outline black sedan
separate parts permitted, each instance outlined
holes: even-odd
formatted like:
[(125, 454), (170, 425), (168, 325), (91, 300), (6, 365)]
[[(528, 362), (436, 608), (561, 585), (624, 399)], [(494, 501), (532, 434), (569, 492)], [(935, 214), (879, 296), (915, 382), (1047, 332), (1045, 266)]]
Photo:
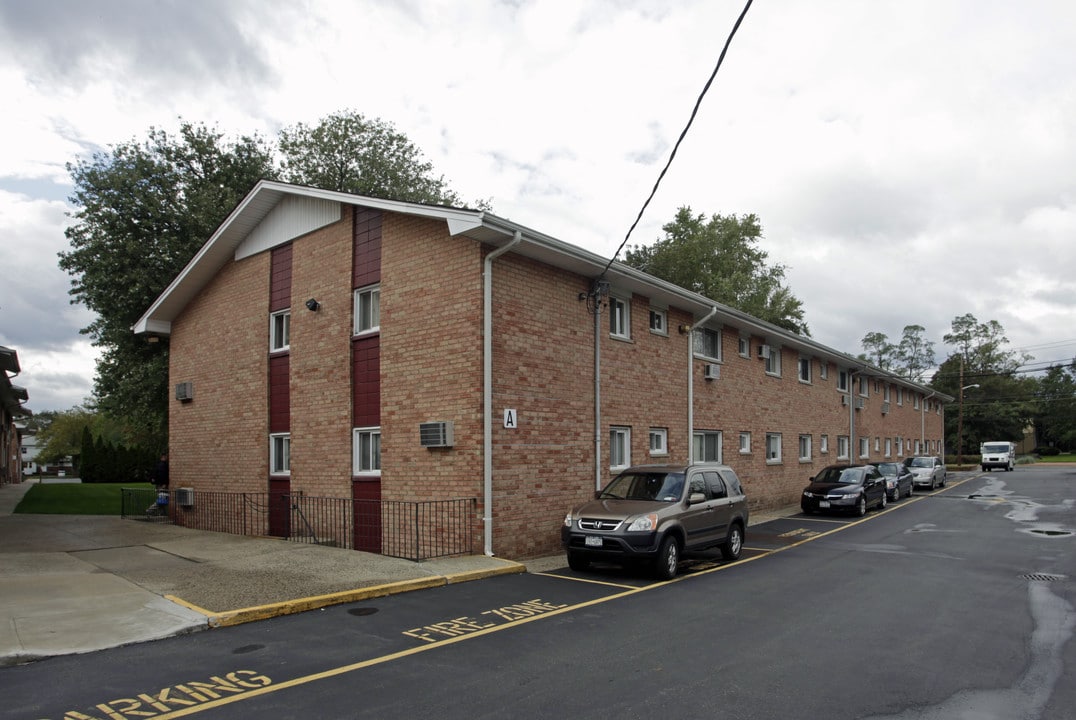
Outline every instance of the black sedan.
[(889, 462), (877, 463), (878, 470), (885, 477), (888, 500), (895, 501), (905, 496), (912, 497), (914, 486), (914, 476), (911, 470), (904, 463)]
[(817, 512), (849, 512), (858, 516), (865, 515), (869, 507), (885, 508), (888, 500), (885, 479), (875, 465), (832, 465), (825, 468), (814, 477), (810, 479), (810, 483), (801, 496), (801, 509), (806, 514)]

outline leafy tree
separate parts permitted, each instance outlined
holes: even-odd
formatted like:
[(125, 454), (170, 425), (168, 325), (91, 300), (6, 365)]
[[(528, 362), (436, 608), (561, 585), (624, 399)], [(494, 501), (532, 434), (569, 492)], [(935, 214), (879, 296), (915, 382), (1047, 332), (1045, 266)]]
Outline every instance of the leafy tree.
[(1076, 359), (1068, 365), (1056, 365), (1049, 368), (1046, 373), (1039, 381), (1040, 390), (1038, 408), (1035, 419), (1040, 440), (1066, 451), (1076, 448)]
[(315, 125), (298, 124), (281, 130), (278, 141), (284, 179), (289, 182), (321, 188), (383, 198), (432, 204), (461, 205), (459, 195), (448, 188), (443, 176), (436, 176), (431, 163), (423, 158), (420, 150), (390, 123), (375, 118), (369, 119), (354, 111), (346, 110), (325, 116)]
[(925, 328), (920, 325), (909, 325), (904, 327), (901, 340), (895, 350), (899, 367), (899, 374), (909, 379), (918, 380), (935, 363), (934, 342), (924, 339)]
[(1030, 356), (1006, 349), (1007, 341), (1003, 327), (995, 320), (981, 324), (971, 313), (954, 318), (951, 332), (944, 336), (945, 341), (957, 349), (939, 368), (932, 381), (932, 386), (958, 399), (957, 413), (946, 413), (947, 444), (955, 452), (960, 446), (958, 434), (960, 407), (963, 407), (963, 450), (976, 452), (981, 442), (992, 440), (1019, 440), (1034, 417), (1036, 382), (1033, 378), (1021, 377), (1015, 372)]
[(133, 439), (163, 447), (167, 424), (167, 341), (148, 343), (129, 329), (197, 251), (232, 208), (258, 179), (274, 175), (270, 150), (258, 136), (228, 140), (215, 128), (183, 122), (176, 136), (152, 127), (146, 140), (123, 143), (67, 166), (75, 187), (70, 199), (75, 208), (72, 225), (65, 231), (71, 249), (60, 253), (59, 266), (72, 276), (72, 302), (80, 302), (96, 313), (96, 319), (83, 330), (102, 351), (95, 378), (96, 410), (126, 421), (127, 433), (143, 436)]
[(686, 206), (679, 209), (674, 220), (663, 226), (664, 236), (650, 246), (629, 246), (625, 258), (626, 264), (735, 308), (790, 331), (809, 336), (802, 303), (784, 284), (785, 266), (779, 264), (767, 265), (768, 253), (758, 247), (762, 229), (757, 216), (750, 214), (739, 217), (715, 214), (707, 218), (702, 214), (696, 215)]
[(893, 358), (897, 348), (889, 342), (886, 334), (878, 332), (869, 332), (863, 337), (861, 344), (865, 352), (860, 357), (883, 370), (890, 370), (893, 362)]
[(82, 440), (83, 430), (93, 423), (95, 419), (93, 414), (80, 406), (67, 411), (52, 413), (53, 417), (51, 422), (37, 433), (39, 451), (35, 460), (42, 464), (55, 464), (68, 457), (78, 459), (82, 451)]

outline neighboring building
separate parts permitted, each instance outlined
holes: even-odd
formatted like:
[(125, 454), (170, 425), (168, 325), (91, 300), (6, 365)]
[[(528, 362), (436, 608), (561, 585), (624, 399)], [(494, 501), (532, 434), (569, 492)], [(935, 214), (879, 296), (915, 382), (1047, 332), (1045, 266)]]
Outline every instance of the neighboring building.
[(825, 464), (942, 453), (944, 395), (624, 265), (604, 258), (488, 213), (383, 200), (262, 181), (237, 207), (134, 327), (135, 332), (170, 337), (170, 458), (172, 487), (398, 500), (478, 498), (481, 535), (474, 544), (488, 553), (523, 559), (559, 551), (559, 527), (565, 512), (628, 464), (704, 459), (726, 462), (738, 470), (754, 508), (796, 503), (806, 480)]
[(20, 433), (20, 454), (21, 470), (23, 477), (36, 474), (40, 469), (35, 460), (38, 450), (37, 445), (36, 434), (27, 432), (25, 426), (19, 425), (18, 429)]
[(15, 418), (26, 413), (21, 404), (29, 399), (25, 389), (11, 383), (11, 377), (21, 372), (16, 350), (0, 346), (0, 485), (22, 482), (20, 431), (15, 422)]

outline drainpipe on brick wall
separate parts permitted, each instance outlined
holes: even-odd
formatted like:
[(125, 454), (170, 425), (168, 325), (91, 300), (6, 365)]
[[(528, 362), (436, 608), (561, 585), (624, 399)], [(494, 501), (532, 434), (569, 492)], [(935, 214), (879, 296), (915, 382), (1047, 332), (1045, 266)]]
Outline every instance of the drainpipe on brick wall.
[(602, 469), (602, 446), (601, 442), (602, 428), (601, 401), (601, 356), (600, 352), (601, 342), (601, 294), (596, 297), (594, 317), (594, 376), (593, 380), (594, 386), (594, 430), (595, 484), (596, 491), (601, 489), (603, 476)]
[(484, 260), (483, 277), (483, 401), (484, 419), (483, 455), (484, 513), (483, 517), (484, 529), (484, 551), (487, 556), (493, 556), (492, 541), (493, 522), (492, 517), (492, 483), (493, 477), (492, 454), (492, 392), (492, 261), (508, 251), (521, 241), (521, 231), (516, 231), (511, 241), (506, 245), (487, 254)]
[(693, 461), (693, 427), (694, 423), (693, 400), (694, 374), (693, 376), (694, 360), (693, 340), (695, 328), (704, 324), (717, 313), (718, 309), (715, 305), (706, 316), (692, 325), (687, 334), (687, 354), (688, 358), (687, 371), (687, 449), (685, 462), (689, 464)]
[(933, 390), (930, 395), (923, 399), (921, 405), (921, 454), (926, 455), (930, 454), (925, 439), (925, 417), (927, 401), (936, 395), (937, 391)]
[(855, 384), (856, 369), (849, 369), (849, 437), (848, 462), (850, 465), (854, 463), (858, 457), (858, 449), (855, 442), (855, 425), (854, 421), (855, 415), (855, 405), (858, 394)]

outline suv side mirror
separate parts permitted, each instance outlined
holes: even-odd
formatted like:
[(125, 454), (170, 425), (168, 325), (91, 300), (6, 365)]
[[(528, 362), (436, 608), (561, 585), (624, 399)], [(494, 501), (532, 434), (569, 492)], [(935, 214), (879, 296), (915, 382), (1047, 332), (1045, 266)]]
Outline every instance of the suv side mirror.
[(689, 505), (697, 504), (705, 501), (706, 499), (705, 494), (696, 492), (690, 494), (688, 499)]

